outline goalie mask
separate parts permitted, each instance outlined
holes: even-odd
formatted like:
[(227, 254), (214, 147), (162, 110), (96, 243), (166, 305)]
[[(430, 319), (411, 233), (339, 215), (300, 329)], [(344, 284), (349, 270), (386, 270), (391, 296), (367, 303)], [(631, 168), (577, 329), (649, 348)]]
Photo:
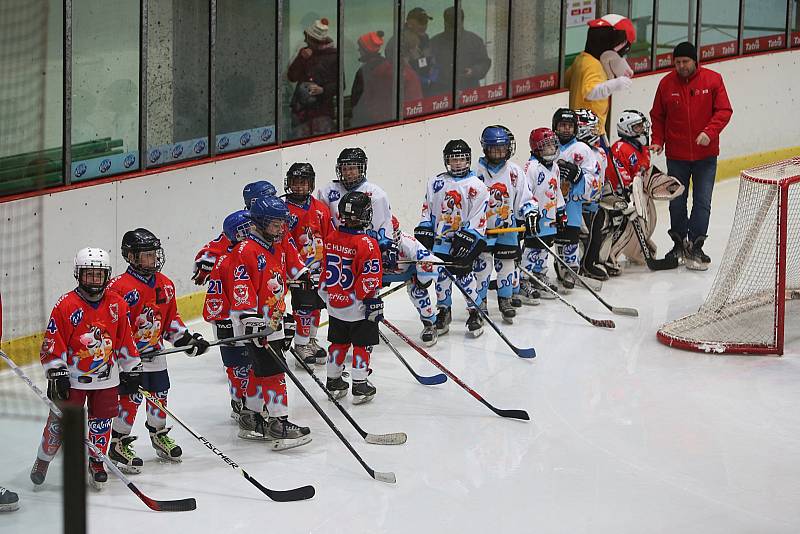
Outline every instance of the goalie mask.
[(289, 200), (296, 203), (305, 203), (313, 192), (315, 187), (315, 172), (311, 163), (301, 162), (297, 162), (292, 164), (287, 172), (284, 184), (284, 189)]
[(110, 255), (106, 251), (99, 248), (91, 247), (87, 247), (78, 251), (74, 259), (74, 276), (78, 283), (78, 287), (88, 295), (93, 297), (102, 295), (110, 279), (111, 271)]
[(365, 152), (360, 148), (345, 148), (340, 154), (337, 159), (336, 168), (337, 181), (348, 191), (352, 191), (366, 181), (367, 163), (367, 157)]
[(620, 138), (632, 143), (639, 149), (650, 144), (650, 123), (643, 113), (636, 110), (626, 110), (621, 113), (617, 123), (617, 132)]
[(165, 255), (160, 241), (153, 233), (146, 229), (142, 228), (138, 228), (127, 232), (123, 235), (121, 249), (121, 253), (126, 262), (130, 265), (133, 270), (142, 275), (149, 276), (154, 274), (162, 269), (165, 262)]
[(458, 178), (467, 176), (470, 172), (471, 164), (471, 149), (467, 143), (461, 139), (456, 139), (448, 142), (445, 146), (443, 152), (443, 159), (445, 168), (448, 174), (453, 177)]

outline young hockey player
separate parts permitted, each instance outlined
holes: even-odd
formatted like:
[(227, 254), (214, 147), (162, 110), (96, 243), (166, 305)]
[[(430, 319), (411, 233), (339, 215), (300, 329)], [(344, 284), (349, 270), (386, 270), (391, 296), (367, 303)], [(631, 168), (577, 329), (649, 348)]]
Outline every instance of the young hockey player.
[[(221, 232), (218, 237), (205, 245), (197, 254), (195, 258), (195, 265), (192, 279), (196, 285), (205, 285), (209, 274), (215, 263), (217, 257), (228, 250), (231, 245), (230, 241), (226, 238), (224, 232)], [(263, 180), (247, 184), (243, 190), (244, 209), (247, 210), (255, 199), (262, 196), (275, 196), (277, 192), (274, 186), (268, 181)]]
[[(315, 190), (315, 171), (310, 163), (293, 163), (287, 172), (284, 184), (287, 205), (290, 212), (289, 229), (301, 259), (309, 269), (313, 277), (319, 278), (322, 267), (322, 259), (324, 252), (324, 243), (328, 236), (334, 229), (330, 211), (325, 203), (312, 196)], [(327, 359), (327, 352), (317, 344), (316, 334), (320, 321), (320, 310), (325, 308), (325, 304), (314, 291), (294, 287), (291, 292), (293, 313), (296, 325), (294, 341), (296, 351), (307, 365), (324, 365)], [(300, 305), (302, 301), (315, 303), (310, 307)], [(296, 360), (296, 367), (302, 368), (301, 364)]]
[[(448, 141), (443, 150), (443, 160), (446, 171), (429, 178), (422, 210), (422, 218), (415, 231), (415, 236), (420, 243), (446, 262), (455, 262), (460, 266), (446, 268), (457, 278), (459, 286), (480, 305), (481, 299), (472, 270), (473, 263), (485, 248), (486, 213), (489, 195), (487, 187), (471, 170), (471, 149), (465, 141), (459, 139)], [(437, 314), (436, 329), (439, 336), (447, 333), (451, 322), (452, 282), (442, 269), (436, 284), (437, 300)], [(478, 311), (471, 302), (467, 307), (469, 316), (466, 324), (469, 335), (476, 338), (482, 334), (483, 321)]]
[[(223, 283), (223, 287), (230, 284), (232, 297), (230, 307), (235, 335), (262, 332), (264, 337), (255, 338), (246, 344), (254, 374), (248, 384), (246, 397), (239, 419), (239, 438), (266, 441), (273, 450), (282, 450), (303, 445), (311, 441), (309, 429), (295, 424), (288, 419), (288, 398), (284, 371), (285, 361), (283, 353), (294, 336), (293, 328), (287, 336), (284, 325), (290, 323), (291, 316), (284, 318), (286, 310), (285, 299), (288, 279), (310, 281), (308, 272), (294, 247), (284, 238), (290, 215), (285, 203), (276, 197), (263, 196), (256, 199), (250, 207), (250, 218), (254, 224), (247, 238), (234, 248), (229, 281)], [(265, 420), (262, 414), (265, 408), (269, 418)]]
[[(476, 170), (477, 177), (487, 186), (489, 194), (488, 207), (486, 213), (487, 229), (515, 227), (518, 221), (524, 221), (529, 215), (533, 218), (537, 209), (533, 200), (532, 190), (521, 168), (510, 160), (515, 151), (515, 143), (507, 128), (498, 125), (486, 127), (481, 134), (481, 144), (484, 154), (479, 160)], [(487, 247), (480, 255), (474, 265), (475, 275), (482, 304), (485, 309), (490, 276), (494, 269), (497, 273), (497, 290), (498, 306), (504, 321), (511, 324), (516, 314), (512, 301), (514, 287), (518, 285), (515, 262), (520, 256), (519, 237), (516, 232), (496, 235), (488, 235), (486, 239)]]
[(383, 302), (377, 295), (380, 288), (382, 275), (381, 256), (377, 240), (365, 233), (373, 218), (370, 198), (365, 192), (349, 191), (338, 202), (339, 227), (329, 237), (325, 243), (324, 270), (318, 293), (327, 304), (330, 323), (328, 331), (329, 351), (326, 387), (334, 397), (340, 398), (347, 394), (348, 386), (342, 377), (344, 361), (351, 346), (353, 350), (352, 363), (352, 388), (353, 404), (361, 404), (370, 401), (376, 393), (376, 389), (368, 380), (371, 348), (378, 343), (378, 323), (383, 317)]
[(385, 287), (390, 283), (412, 281), (407, 287), (408, 296), (418, 312), (423, 326), (423, 330), (420, 337), (424, 345), (429, 347), (436, 344), (438, 336), (435, 326), (437, 315), (427, 289), (438, 279), (439, 269), (434, 262), (442, 262), (411, 235), (401, 231), (398, 219), (394, 215), (392, 218), (394, 238), (399, 250), (399, 259), (403, 262), (415, 262), (417, 263), (402, 264), (393, 270), (384, 269), (382, 281)]
[(371, 198), (373, 218), (366, 230), (367, 234), (377, 239), (382, 255), (383, 266), (391, 269), (395, 267), (398, 254), (397, 247), (392, 239), (391, 210), (388, 198), (384, 190), (375, 184), (367, 181), (367, 156), (361, 148), (345, 148), (338, 156), (336, 166), (337, 179), (319, 191), (318, 198), (327, 205), (337, 228), (340, 223), (338, 219), (338, 204), (343, 196), (350, 191), (358, 191), (363, 192)]
[[(165, 340), (170, 342), (176, 347), (185, 347), (188, 356), (196, 356), (207, 351), (210, 344), (198, 333), (189, 333), (178, 312), (173, 281), (160, 272), (166, 260), (160, 240), (148, 229), (138, 228), (125, 233), (122, 238), (121, 253), (128, 265), (126, 272), (110, 281), (108, 289), (122, 297), (128, 303), (132, 335), (142, 362), (142, 388), (157, 398), (166, 406), (170, 384), (166, 356), (151, 356), (148, 354), (163, 349)], [(120, 395), (119, 412), (113, 423), (111, 444), (109, 456), (120, 468), (132, 473), (141, 472), (142, 460), (136, 456), (131, 443), (137, 438), (130, 435), (143, 397), (137, 390), (127, 395)], [(182, 450), (168, 434), (171, 428), (166, 426), (166, 414), (155, 406), (148, 403), (146, 410), (146, 427), (149, 432), (152, 446), (160, 458), (177, 462), (181, 460)]]
[[(239, 210), (227, 216), (223, 223), (223, 234), (231, 244), (226, 251), (218, 256), (207, 280), (207, 290), (203, 310), (203, 319), (213, 325), (217, 340), (233, 337), (233, 325), (230, 316), (230, 304), (233, 300), (231, 266), (236, 260), (233, 251), (237, 244), (247, 238), (252, 227), (248, 210)], [(252, 368), (246, 350), (246, 341), (233, 344), (220, 344), (220, 352), (227, 376), (232, 409), (231, 418), (238, 421), (247, 391), (247, 387), (252, 374)]]
[[(534, 220), (526, 221), (525, 247), (523, 252), (522, 265), (541, 282), (555, 291), (556, 287), (547, 275), (548, 265), (548, 249), (542, 247), (542, 242), (549, 247), (552, 243), (558, 227), (564, 223), (565, 215), (563, 211), (564, 201), (561, 191), (559, 166), (555, 163), (559, 155), (557, 136), (550, 128), (538, 128), (531, 131), (529, 138), (531, 156), (524, 166), (525, 176), (533, 191), (533, 196), (538, 206), (538, 217)], [(520, 294), (524, 304), (536, 304), (533, 291), (537, 286), (531, 281), (523, 278), (520, 283)], [(556, 298), (549, 291), (541, 291), (541, 297), (547, 299)]]
[(563, 268), (561, 263), (555, 262), (556, 271), (558, 279), (566, 290), (574, 288), (576, 282), (573, 270), (576, 274), (580, 267), (579, 235), (583, 220), (583, 203), (595, 200), (600, 191), (599, 165), (596, 161), (593, 150), (587, 145), (576, 140), (578, 124), (576, 113), (568, 108), (560, 108), (555, 113), (552, 120), (552, 128), (559, 141), (559, 151), (560, 185), (565, 204), (566, 223), (560, 228), (556, 238), (557, 250), (562, 259), (570, 266), (571, 270)]
[[(45, 330), (40, 357), (48, 382), (47, 395), (51, 400), (68, 404), (88, 405), (88, 439), (104, 453), (108, 450), (112, 421), (119, 411), (118, 395), (137, 392), (141, 378), (141, 363), (127, 318), (129, 306), (118, 294), (107, 290), (111, 272), (110, 255), (100, 248), (85, 248), (78, 251), (74, 261), (74, 276), (78, 283), (77, 288), (59, 298), (51, 314)], [(61, 426), (57, 417), (51, 412), (46, 423), (36, 460), (30, 474), (31, 481), (37, 486), (43, 483), (50, 463), (61, 446)], [(107, 482), (107, 474), (101, 461), (90, 453), (89, 470), (89, 481), (98, 490)]]

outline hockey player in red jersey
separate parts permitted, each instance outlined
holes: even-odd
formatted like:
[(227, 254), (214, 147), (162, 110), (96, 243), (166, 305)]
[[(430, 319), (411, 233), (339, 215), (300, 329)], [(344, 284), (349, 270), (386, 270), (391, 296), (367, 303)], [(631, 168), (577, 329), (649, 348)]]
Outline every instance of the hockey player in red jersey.
[[(192, 279), (196, 285), (205, 285), (212, 268), (213, 268), (218, 256), (228, 251), (231, 246), (230, 240), (226, 237), (224, 232), (221, 232), (218, 237), (208, 243), (200, 249), (195, 258), (195, 265)], [(246, 185), (243, 190), (244, 209), (247, 210), (251, 206), (255, 199), (264, 196), (275, 196), (277, 192), (275, 187), (269, 182), (265, 180), (261, 180)]]
[[(233, 325), (230, 316), (230, 304), (233, 300), (232, 289), (233, 277), (231, 273), (232, 266), (236, 261), (234, 250), (237, 244), (247, 238), (252, 227), (248, 210), (238, 210), (225, 217), (223, 224), (223, 233), (231, 245), (226, 251), (218, 256), (207, 280), (207, 290), (203, 310), (203, 319), (214, 326), (215, 333), (218, 340), (233, 337)], [(238, 421), (252, 374), (252, 369), (246, 349), (246, 342), (239, 342), (235, 344), (220, 344), (220, 351), (228, 382), (232, 412), (231, 418)]]
[(368, 380), (371, 348), (378, 343), (378, 323), (383, 317), (383, 301), (376, 295), (381, 286), (382, 272), (381, 252), (377, 240), (366, 233), (373, 216), (370, 197), (365, 193), (351, 190), (341, 198), (338, 205), (340, 226), (325, 242), (324, 271), (319, 290), (327, 305), (330, 323), (328, 331), (329, 350), (326, 387), (337, 399), (347, 394), (348, 385), (342, 378), (345, 358), (352, 344), (353, 349), (352, 370), (352, 392), (354, 405), (367, 402), (375, 396), (376, 389)]
[[(188, 356), (196, 356), (207, 351), (210, 344), (198, 333), (191, 334), (184, 324), (177, 309), (174, 283), (160, 271), (164, 264), (164, 253), (159, 239), (147, 229), (139, 228), (124, 233), (120, 252), (129, 265), (127, 271), (109, 282), (109, 291), (117, 293), (130, 306), (128, 315), (134, 340), (142, 361), (142, 388), (158, 398), (162, 404), (166, 405), (170, 383), (167, 367), (167, 357), (149, 355), (164, 348), (164, 341), (169, 341), (176, 347), (185, 347)], [(120, 411), (113, 424), (110, 457), (121, 469), (131, 473), (141, 472), (142, 460), (136, 456), (131, 443), (137, 438), (130, 435), (138, 409), (143, 400), (141, 392), (120, 395)], [(166, 426), (166, 415), (163, 411), (148, 403), (146, 410), (146, 427), (149, 432), (152, 446), (160, 458), (179, 462), (183, 451), (168, 434), (171, 428)]]
[[(286, 201), (290, 214), (289, 229), (301, 259), (314, 277), (318, 279), (322, 268), (323, 244), (334, 228), (329, 208), (325, 203), (312, 196), (315, 189), (315, 172), (311, 164), (298, 162), (292, 164), (286, 175), (284, 186)], [(291, 292), (292, 298), (292, 308), (296, 326), (294, 341), (297, 353), (307, 365), (324, 365), (327, 359), (327, 352), (317, 344), (316, 334), (320, 321), (320, 310), (325, 308), (325, 304), (314, 291), (294, 287)], [(303, 368), (300, 363), (296, 361), (297, 368)], [(300, 305), (304, 302), (311, 304), (310, 306)]]
[[(247, 394), (239, 419), (239, 438), (267, 441), (273, 450), (281, 450), (303, 445), (311, 441), (310, 429), (295, 424), (288, 419), (288, 398), (285, 380), (283, 352), (293, 338), (293, 327), (287, 336), (284, 323), (293, 325), (292, 316), (286, 316), (285, 296), (288, 278), (310, 284), (310, 277), (294, 246), (285, 237), (290, 213), (284, 202), (275, 197), (259, 197), (250, 208), (250, 218), (254, 225), (248, 237), (234, 249), (235, 259), (232, 264), (230, 284), (232, 288), (231, 316), (235, 335), (263, 332), (264, 337), (255, 338), (246, 345), (254, 374), (248, 384)], [(268, 416), (266, 421), (262, 415), (265, 408)]]
[[(100, 248), (83, 248), (76, 254), (74, 265), (74, 275), (79, 284), (76, 289), (60, 297), (51, 314), (45, 330), (40, 357), (48, 381), (47, 396), (54, 401), (79, 405), (88, 404), (88, 439), (105, 453), (108, 449), (112, 422), (118, 411), (118, 390), (123, 393), (136, 392), (141, 379), (141, 364), (127, 318), (128, 306), (118, 294), (106, 290), (111, 272), (110, 255)], [(37, 487), (44, 482), (48, 467), (61, 445), (61, 429), (59, 419), (51, 412), (46, 423), (36, 461), (29, 476)], [(107, 481), (107, 474), (101, 461), (90, 454), (89, 469), (91, 485), (100, 490)]]

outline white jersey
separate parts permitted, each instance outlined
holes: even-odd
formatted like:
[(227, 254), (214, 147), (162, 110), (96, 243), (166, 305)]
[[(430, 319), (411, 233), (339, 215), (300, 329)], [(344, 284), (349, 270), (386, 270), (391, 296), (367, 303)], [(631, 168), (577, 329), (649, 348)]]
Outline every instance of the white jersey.
[(487, 186), (471, 171), (467, 176), (457, 179), (445, 172), (432, 177), (428, 181), (425, 198), (422, 209), (421, 225), (427, 225), (432, 227), (435, 239), (438, 243), (447, 242), (447, 246), (434, 246), (434, 252), (449, 252), (449, 243), (456, 231), (460, 229), (469, 229), (481, 236), (485, 236), (486, 226), (486, 212), (488, 205), (489, 194)]
[(585, 143), (574, 139), (571, 142), (560, 146), (560, 158), (572, 162), (582, 170), (584, 175), (583, 187), (578, 190), (573, 186), (570, 191), (571, 200), (582, 202), (589, 202), (596, 201), (599, 197), (603, 182), (600, 165), (597, 159), (594, 149)]
[[(434, 255), (427, 249), (412, 235), (401, 231), (399, 235), (400, 239), (395, 241), (398, 245), (399, 251), (398, 258), (401, 262), (406, 261), (413, 261), (426, 260), (439, 263), (443, 261)], [(438, 270), (433, 263), (428, 263), (406, 264), (402, 263), (394, 270), (390, 270), (384, 269), (384, 279), (388, 278), (393, 282), (401, 279), (393, 280), (390, 277), (397, 276), (401, 276), (410, 270), (416, 273), (418, 279), (422, 281), (430, 280), (435, 280), (438, 275)]]
[[(370, 196), (371, 200), (373, 213), (371, 225), (366, 232), (377, 240), (382, 249), (392, 238), (392, 215), (388, 197), (384, 190), (374, 183), (366, 181), (352, 190), (362, 192)], [(338, 206), (340, 200), (348, 191), (338, 181), (334, 181), (319, 190), (316, 195), (319, 200), (326, 204), (330, 211), (334, 224), (338, 228), (340, 224)]]
[(556, 210), (565, 205), (560, 186), (559, 167), (554, 162), (549, 169), (532, 156), (524, 165), (525, 176), (533, 192), (533, 197), (538, 206), (541, 228), (553, 227), (556, 217)]
[(533, 191), (522, 170), (517, 164), (509, 161), (499, 168), (493, 168), (485, 158), (481, 157), (476, 169), (476, 175), (487, 187), (489, 194), (488, 205), (486, 213), (487, 223), (487, 229), (512, 227), (517, 226), (517, 219), (524, 219), (526, 214), (537, 209), (533, 196)]

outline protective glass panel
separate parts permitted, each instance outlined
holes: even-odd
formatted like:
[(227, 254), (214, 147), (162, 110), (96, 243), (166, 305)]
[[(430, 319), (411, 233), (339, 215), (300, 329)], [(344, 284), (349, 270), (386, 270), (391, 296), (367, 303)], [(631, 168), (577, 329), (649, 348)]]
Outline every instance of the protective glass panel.
[[(73, 3), (72, 114), (71, 142), (72, 160), (71, 170), (73, 182), (133, 171), (139, 168), (138, 140), (139, 128), (139, 4), (125, 0), (87, 0)], [(125, 21), (119, 24), (106, 24), (110, 20)]]
[[(588, 28), (587, 24), (589, 21), (599, 17), (603, 13), (600, 11), (602, 2), (593, 0), (566, 0), (565, 58), (564, 59), (565, 69), (569, 68), (578, 54), (584, 50)], [(627, 7), (619, 13), (620, 14), (627, 14)]]
[(694, 43), (695, 39), (695, 28), (697, 13), (697, 0), (671, 0), (667, 2), (659, 2), (657, 42), (656, 47), (656, 69), (671, 68), (673, 64), (672, 52), (676, 45), (686, 41)]
[(738, 54), (738, 34), (739, 0), (714, 0), (702, 2), (700, 43), (698, 57), (701, 62)]
[(652, 0), (633, 0), (630, 17), (636, 30), (636, 41), (632, 44), (631, 49), (627, 55), (627, 61), (635, 73), (644, 72), (651, 70), (652, 32), (653, 34), (653, 4)]
[(800, 47), (800, 4), (796, 1), (790, 1), (790, 16), (789, 20), (790, 30), (790, 41), (791, 47)]
[[(787, 2), (783, 0), (747, 0), (744, 4), (743, 54), (753, 53), (767, 50), (785, 48), (786, 44), (785, 30)], [(792, 2), (795, 6), (797, 2)]]
[(506, 97), (506, 75), (507, 71), (509, 6), (508, 0), (462, 0), (461, 7), (463, 14), (459, 20), (455, 20), (453, 9), (445, 14), (445, 27), (458, 27), (457, 34), (456, 81), (458, 93), (457, 107), (465, 107)]
[(560, 3), (545, 0), (534, 0), (527, 2), (512, 2), (512, 33), (513, 37), (511, 51), (512, 78), (511, 95), (517, 96), (555, 89), (558, 85), (559, 34), (561, 11)]

